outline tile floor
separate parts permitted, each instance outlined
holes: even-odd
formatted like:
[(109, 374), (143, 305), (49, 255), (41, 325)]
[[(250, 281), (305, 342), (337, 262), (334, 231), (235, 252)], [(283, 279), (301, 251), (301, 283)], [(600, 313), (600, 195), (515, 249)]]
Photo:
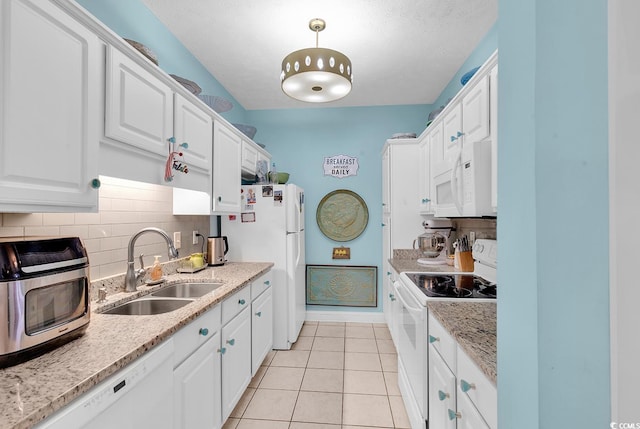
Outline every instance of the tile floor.
[(397, 355), (387, 327), (382, 324), (313, 322), (305, 322), (298, 340), (290, 351), (271, 351), (222, 429), (360, 429), (386, 428), (411, 428), (397, 384)]

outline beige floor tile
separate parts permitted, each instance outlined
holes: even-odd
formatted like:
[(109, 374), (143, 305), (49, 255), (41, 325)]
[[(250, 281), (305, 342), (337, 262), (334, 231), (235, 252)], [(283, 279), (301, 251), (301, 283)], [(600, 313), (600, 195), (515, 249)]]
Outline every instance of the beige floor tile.
[(346, 322), (346, 326), (349, 327), (361, 327), (372, 328), (374, 324), (370, 323), (354, 322)]
[(380, 354), (379, 356), (382, 365), (383, 371), (388, 372), (398, 372), (398, 367), (397, 354)]
[(387, 396), (369, 395), (349, 394), (345, 393), (343, 396), (343, 425), (386, 427), (393, 427), (393, 420)]
[(304, 325), (312, 325), (316, 326), (318, 325), (318, 321), (313, 321), (305, 320), (304, 323)]
[(273, 366), (269, 367), (260, 384), (260, 388), (269, 389), (294, 390), (299, 390), (301, 385), (305, 370), (304, 368), (284, 367)]
[(298, 394), (298, 391), (262, 389), (257, 389), (242, 418), (254, 419), (290, 421), (292, 416)]
[(382, 371), (379, 355), (376, 353), (361, 353), (345, 352), (345, 369), (350, 370), (378, 371)]
[(345, 336), (349, 338), (375, 338), (373, 328), (371, 327), (347, 326)]
[(235, 429), (237, 426), (240, 420), (241, 419), (232, 418), (228, 418), (224, 425), (223, 425), (222, 429)]
[(344, 425), (343, 424), (342, 429), (393, 429), (393, 427), (389, 427), (389, 428), (377, 426), (376, 427), (370, 426), (358, 426)]
[(348, 338), (347, 338), (345, 340), (345, 352), (355, 352), (374, 353), (378, 352), (376, 343), (375, 339)]
[(299, 335), (301, 337), (311, 336), (312, 337), (314, 336), (317, 328), (317, 325), (313, 325), (307, 324), (306, 321), (302, 328)]
[(278, 351), (272, 361), (270, 366), (293, 367), (298, 367), (302, 368), (306, 367), (310, 352), (302, 350), (291, 350), (287, 351)]
[(236, 429), (288, 429), (289, 425), (289, 421), (263, 420), (241, 419)]
[(386, 395), (387, 393), (383, 375), (383, 372), (365, 371), (360, 371), (344, 370), (344, 393), (366, 394), (373, 395)]
[(344, 327), (346, 325), (345, 322), (341, 322), (325, 321), (320, 321), (319, 323), (318, 321), (318, 326), (342, 326)]
[(315, 335), (318, 337), (331, 337), (344, 338), (345, 334), (345, 326), (340, 326), (328, 325), (330, 326), (323, 325), (319, 325)]
[(265, 366), (269, 366), (271, 363), (276, 354), (276, 352), (275, 350), (271, 350), (266, 356), (261, 365)]
[(230, 414), (230, 417), (241, 418), (252, 398), (255, 393), (256, 389), (252, 388), (247, 388), (233, 410)]
[(307, 368), (335, 369), (343, 369), (344, 365), (345, 353), (340, 351), (341, 352), (337, 352), (317, 351), (312, 350), (308, 361)]
[(307, 368), (304, 375), (301, 390), (305, 391), (330, 392), (342, 393), (344, 381), (343, 378), (343, 371), (338, 369), (323, 369)]
[(388, 429), (393, 429), (393, 426), (384, 426), (386, 427), (378, 426), (342, 426), (342, 429), (385, 429), (390, 428)]
[(247, 387), (256, 388), (260, 385), (259, 384), (267, 370), (268, 366), (260, 366)]
[(342, 393), (311, 392), (301, 391), (299, 394), (293, 415), (292, 421), (303, 422), (317, 423), (340, 424), (342, 416)]
[(396, 349), (394, 344), (392, 340), (376, 339), (376, 341), (379, 353), (396, 353)]
[(389, 399), (395, 428), (405, 428), (410, 429), (411, 427), (409, 419), (401, 396), (390, 396)]
[(374, 330), (375, 336), (378, 339), (392, 339), (389, 329), (385, 326), (382, 327), (374, 326)]
[(315, 337), (311, 336), (307, 337), (299, 336), (297, 340), (292, 346), (292, 350), (311, 350), (312, 345)]
[(401, 394), (398, 385), (398, 372), (386, 372), (383, 373), (387, 390), (387, 394), (390, 396), (400, 396)]
[(314, 342), (312, 348), (313, 351), (334, 351), (343, 352), (345, 349), (345, 339), (343, 338), (319, 337), (315, 337)]
[(341, 429), (341, 425), (323, 424), (313, 423), (297, 422), (291, 422), (289, 429)]

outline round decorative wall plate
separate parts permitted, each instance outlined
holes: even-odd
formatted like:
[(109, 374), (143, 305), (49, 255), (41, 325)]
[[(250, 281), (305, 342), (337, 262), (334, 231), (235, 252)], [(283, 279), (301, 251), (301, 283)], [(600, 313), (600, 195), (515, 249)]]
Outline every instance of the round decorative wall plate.
[(322, 233), (329, 238), (335, 241), (343, 242), (352, 240), (360, 236), (365, 229), (368, 223), (368, 209), (366, 204), (362, 198), (357, 194), (349, 190), (341, 189), (329, 193), (322, 199), (317, 208), (316, 219), (318, 225)]

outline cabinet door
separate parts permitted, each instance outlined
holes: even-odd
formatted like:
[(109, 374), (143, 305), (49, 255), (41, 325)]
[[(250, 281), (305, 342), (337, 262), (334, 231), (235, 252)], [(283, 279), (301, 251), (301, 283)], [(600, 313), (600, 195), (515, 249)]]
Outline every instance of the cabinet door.
[(216, 333), (179, 366), (174, 371), (174, 384), (173, 388), (174, 400), (174, 421), (173, 428), (178, 429), (216, 429), (222, 426), (221, 409), (221, 362), (220, 333)]
[[(457, 102), (447, 113), (443, 120), (443, 150), (442, 161), (448, 166), (458, 153), (461, 147), (460, 145), (463, 129), (462, 117), (463, 113), (461, 102)], [(436, 171), (436, 174), (440, 174), (442, 171)]]
[(273, 343), (273, 309), (272, 290), (269, 288), (259, 296), (252, 304), (252, 376), (256, 373), (267, 354), (272, 349)]
[(222, 334), (222, 348), (226, 351), (222, 356), (222, 421), (226, 420), (240, 399), (251, 379), (251, 321), (249, 309), (245, 309), (227, 324), (223, 327)]
[(76, 212), (97, 210), (98, 192), (92, 188), (92, 181), (98, 175), (99, 97), (101, 89), (101, 49), (99, 39), (83, 26), (50, 2), (31, 0), (3, 0), (0, 4), (0, 33), (2, 40), (0, 55), (0, 180), (0, 212), (69, 211)]
[(458, 395), (456, 421), (457, 419), (457, 429), (491, 429), (482, 417), (478, 410), (474, 406), (470, 399), (465, 395)]
[(185, 161), (191, 170), (194, 167), (209, 173), (211, 169), (212, 146), (213, 140), (213, 120), (209, 115), (179, 94), (176, 93), (174, 106), (174, 133), (177, 143), (188, 142), (188, 148), (183, 151)]
[(430, 139), (431, 135), (429, 133), (419, 145), (419, 187), (419, 210), (421, 214), (432, 214), (431, 204), (432, 196), (431, 190), (430, 157)]
[(242, 159), (241, 164), (242, 172), (251, 175), (256, 175), (256, 167), (258, 159), (258, 151), (256, 147), (251, 143), (242, 139)]
[(391, 197), (390, 192), (390, 161), (391, 163), (390, 152), (391, 150), (389, 146), (387, 146), (384, 151), (382, 155), (382, 205), (383, 213), (390, 213), (390, 201)]
[(429, 349), (429, 411), (429, 426), (441, 429), (456, 429), (456, 419), (450, 417), (455, 417), (455, 413), (457, 409), (456, 402), (456, 378), (434, 347), (430, 344)]
[(485, 76), (478, 80), (466, 95), (462, 98), (462, 116), (463, 122), (462, 127), (464, 134), (464, 143), (469, 144), (488, 138), (489, 132), (489, 77)]
[(241, 138), (222, 123), (214, 120), (213, 155), (212, 190), (212, 211), (215, 213), (236, 213), (240, 212), (241, 161)]
[(129, 145), (132, 150), (136, 149), (165, 158), (168, 156), (168, 140), (173, 134), (173, 92), (169, 87), (117, 49), (110, 47), (107, 51), (105, 126), (105, 135), (110, 138)]

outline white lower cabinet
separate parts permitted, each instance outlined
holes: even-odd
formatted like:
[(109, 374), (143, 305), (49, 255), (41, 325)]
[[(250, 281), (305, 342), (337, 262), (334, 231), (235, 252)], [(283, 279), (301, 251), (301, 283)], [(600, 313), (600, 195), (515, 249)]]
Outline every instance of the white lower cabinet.
[(252, 376), (256, 373), (264, 359), (273, 346), (273, 308), (272, 289), (270, 287), (252, 301), (252, 322), (251, 326), (252, 332)]
[(461, 347), (454, 339), (433, 316), (429, 315), (428, 321), (429, 355), (429, 383), (428, 387), (429, 395), (429, 427), (441, 429), (497, 429), (497, 390), (493, 384), (467, 355)]
[[(456, 420), (455, 416), (456, 404), (456, 377), (446, 364), (433, 345), (429, 345), (429, 412), (429, 427), (441, 429), (456, 429)], [(450, 413), (454, 413), (453, 417)]]
[(220, 386), (221, 382), (220, 333), (215, 334), (174, 370), (174, 429), (220, 428), (222, 423), (221, 412), (221, 393)]
[(454, 417), (457, 422), (457, 429), (490, 429), (480, 413), (476, 408), (468, 396), (462, 394), (458, 396), (457, 407), (457, 412)]
[(221, 409), (221, 348), (220, 344), (221, 308), (219, 304), (183, 328), (173, 336), (175, 346), (174, 361), (174, 420), (173, 425), (174, 429), (220, 428), (222, 424)]
[(243, 394), (251, 379), (251, 320), (249, 307), (243, 310), (222, 328), (222, 348), (224, 352), (222, 355), (222, 411), (223, 421), (227, 419)]

